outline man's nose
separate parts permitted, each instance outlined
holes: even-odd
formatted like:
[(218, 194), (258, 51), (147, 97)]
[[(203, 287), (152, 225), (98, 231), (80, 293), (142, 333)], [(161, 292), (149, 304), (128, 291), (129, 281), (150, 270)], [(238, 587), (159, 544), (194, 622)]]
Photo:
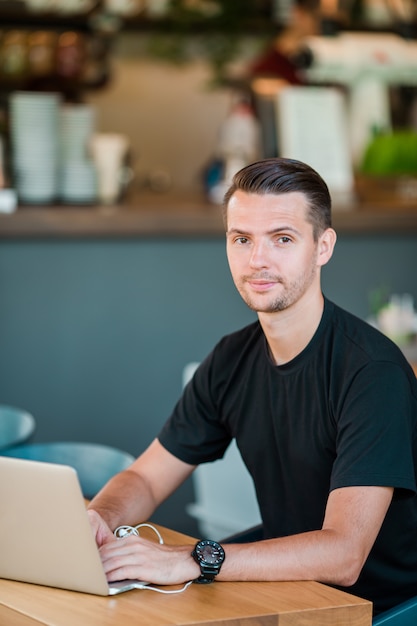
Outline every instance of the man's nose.
[(253, 267), (265, 267), (269, 265), (268, 258), (268, 251), (265, 242), (260, 242), (255, 242), (251, 251), (250, 264)]

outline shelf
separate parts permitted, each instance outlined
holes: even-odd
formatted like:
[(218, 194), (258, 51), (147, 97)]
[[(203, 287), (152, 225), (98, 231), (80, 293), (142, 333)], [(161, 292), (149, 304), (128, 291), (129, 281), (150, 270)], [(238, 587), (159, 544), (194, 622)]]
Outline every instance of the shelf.
[[(5, 11), (0, 8), (0, 20), (2, 29), (44, 29), (65, 30), (69, 29), (88, 32), (94, 30), (94, 18), (101, 13), (95, 9), (82, 14), (48, 13), (47, 12), (35, 13), (24, 10), (18, 12), (14, 11)], [(202, 18), (180, 26), (170, 18), (149, 18), (139, 15), (134, 17), (112, 16), (120, 21), (120, 30), (137, 31), (146, 33), (153, 32), (170, 34), (177, 33), (189, 36), (210, 33), (225, 32), (226, 27), (220, 23), (207, 21)], [(259, 17), (248, 22), (247, 26), (240, 25), (238, 33), (244, 31), (248, 34), (271, 35), (277, 32), (277, 24)]]
[(0, 16), (1, 28), (5, 30), (13, 28), (18, 29), (41, 29), (68, 30), (91, 31), (90, 19), (94, 14), (96, 7), (87, 12), (74, 14), (42, 12), (36, 12), (30, 11), (23, 6), (20, 9), (4, 8), (0, 2)]
[[(156, 195), (139, 195), (127, 203), (109, 207), (103, 206), (81, 207), (58, 206), (50, 207), (20, 207), (15, 213), (8, 215), (0, 215), (0, 240), (25, 239), (45, 239), (98, 238), (201, 237), (225, 237), (220, 207), (209, 203), (196, 196)], [(413, 208), (382, 208), (360, 205), (347, 210), (336, 207), (333, 212), (333, 223), (337, 233), (358, 236), (363, 235), (400, 234), (417, 236), (417, 206)]]

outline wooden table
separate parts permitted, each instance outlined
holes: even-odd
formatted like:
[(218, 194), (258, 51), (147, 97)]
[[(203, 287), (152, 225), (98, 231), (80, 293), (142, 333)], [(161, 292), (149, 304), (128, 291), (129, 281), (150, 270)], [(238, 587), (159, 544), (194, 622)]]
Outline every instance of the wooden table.
[[(372, 619), (372, 606), (370, 602), (313, 581), (299, 582), (219, 582), (208, 585), (192, 585), (182, 594), (166, 595), (147, 590), (135, 590), (120, 595), (107, 598), (0, 579), (0, 624), (6, 626), (168, 626), (176, 625), (203, 626), (370, 626)], [(160, 529), (166, 543), (195, 543), (191, 538), (166, 529)]]

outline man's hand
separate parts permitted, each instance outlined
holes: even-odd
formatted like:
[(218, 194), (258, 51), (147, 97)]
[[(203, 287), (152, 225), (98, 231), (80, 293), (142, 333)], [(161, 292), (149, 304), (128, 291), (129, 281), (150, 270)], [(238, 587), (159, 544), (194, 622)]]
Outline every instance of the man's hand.
[(106, 575), (109, 582), (127, 579), (143, 580), (151, 583), (163, 585), (180, 584), (196, 578), (200, 575), (200, 569), (191, 556), (192, 546), (178, 546), (164, 545), (139, 537), (132, 535), (125, 538), (102, 542), (100, 554)]
[(92, 509), (88, 509), (87, 511), (89, 519), (95, 538), (96, 542), (99, 547), (110, 541), (115, 540), (115, 538), (110, 528), (102, 518), (96, 511)]

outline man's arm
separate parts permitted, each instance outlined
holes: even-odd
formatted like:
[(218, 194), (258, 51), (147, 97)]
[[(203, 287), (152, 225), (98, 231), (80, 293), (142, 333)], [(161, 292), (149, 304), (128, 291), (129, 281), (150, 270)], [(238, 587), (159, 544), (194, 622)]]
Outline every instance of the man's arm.
[[(136, 524), (149, 518), (157, 507), (192, 473), (194, 466), (184, 463), (170, 453), (155, 439), (143, 453), (128, 469), (113, 477), (95, 497), (88, 506), (88, 510), (96, 512), (112, 531), (121, 524)], [(98, 527), (101, 520), (91, 513), (90, 518), (100, 546), (100, 532), (97, 536)]]
[(223, 580), (298, 580), (307, 579), (345, 586), (349, 586), (355, 583), (378, 534), (392, 499), (393, 489), (388, 487), (347, 487), (332, 491), (329, 496), (322, 528), (318, 530), (242, 546), (230, 544), (226, 546), (226, 559), (218, 579)]
[[(393, 489), (386, 487), (348, 487), (333, 491), (330, 495), (322, 528), (318, 530), (249, 544), (224, 544), (226, 558), (218, 577), (218, 581), (249, 581), (312, 580), (349, 587), (356, 581), (377, 536), (392, 498)], [(109, 580), (119, 580), (125, 578), (140, 578), (159, 584), (174, 584), (197, 578), (199, 570), (190, 553), (190, 546), (175, 546), (161, 545), (136, 537), (129, 537), (120, 543), (112, 541), (102, 546), (101, 555), (105, 571)]]

